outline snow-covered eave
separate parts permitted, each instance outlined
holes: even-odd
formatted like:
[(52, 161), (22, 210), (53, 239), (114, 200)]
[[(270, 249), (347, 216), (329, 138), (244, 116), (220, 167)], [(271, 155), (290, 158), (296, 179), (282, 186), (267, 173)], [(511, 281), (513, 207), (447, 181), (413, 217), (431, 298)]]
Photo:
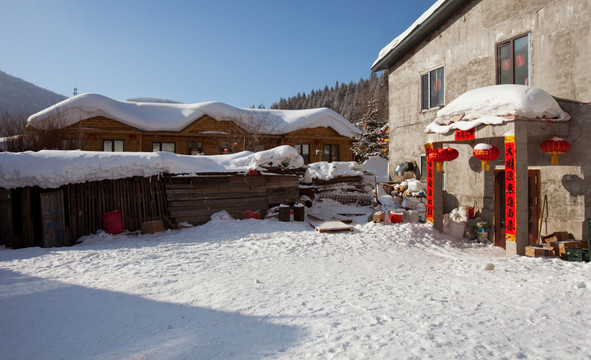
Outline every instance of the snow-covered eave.
[(560, 123), (569, 121), (571, 117), (558, 119), (552, 118), (533, 118), (519, 117), (511, 115), (503, 116), (487, 115), (471, 120), (463, 120), (445, 125), (441, 125), (434, 121), (428, 125), (425, 130), (425, 134), (432, 134), (447, 135), (456, 130), (460, 130), (464, 131), (474, 129), (482, 125), (486, 126), (489, 125), (494, 126), (503, 125), (508, 123), (517, 121), (540, 122), (551, 122)]
[(281, 135), (293, 131), (317, 127), (327, 127), (331, 128), (341, 135), (352, 138), (360, 131), (345, 118), (328, 108), (297, 110), (253, 109), (238, 108), (219, 102), (210, 102), (190, 104), (120, 102), (98, 94), (82, 94), (75, 97), (70, 98), (30, 116), (28, 120), (28, 126), (42, 128), (46, 127), (61, 128), (70, 126), (82, 120), (99, 116), (111, 119), (144, 131), (175, 131), (180, 132), (203, 116), (209, 116), (219, 121), (231, 121), (246, 129), (254, 125), (259, 129), (264, 129), (261, 133), (272, 135)]
[(386, 70), (399, 60), (412, 49), (446, 21), (459, 9), (471, 0), (438, 0), (408, 28), (385, 47), (380, 52), (371, 69), (374, 72)]

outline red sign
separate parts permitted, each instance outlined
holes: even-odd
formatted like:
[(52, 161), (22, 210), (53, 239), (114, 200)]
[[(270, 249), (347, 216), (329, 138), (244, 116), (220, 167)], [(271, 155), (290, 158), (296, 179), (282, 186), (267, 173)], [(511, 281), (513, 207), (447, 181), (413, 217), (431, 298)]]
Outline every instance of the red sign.
[(505, 235), (506, 241), (516, 241), (516, 190), (515, 167), (516, 167), (515, 160), (515, 140), (514, 136), (507, 136), (505, 139)]
[(427, 196), (426, 213), (426, 217), (428, 222), (433, 223), (434, 213), (433, 190), (434, 163), (435, 162), (430, 159), (429, 154), (433, 149), (433, 145), (429, 143), (430, 144), (425, 144), (425, 148), (427, 156)]
[(475, 131), (474, 129), (471, 129), (467, 130), (455, 130), (455, 141), (461, 141), (474, 140), (475, 138)]

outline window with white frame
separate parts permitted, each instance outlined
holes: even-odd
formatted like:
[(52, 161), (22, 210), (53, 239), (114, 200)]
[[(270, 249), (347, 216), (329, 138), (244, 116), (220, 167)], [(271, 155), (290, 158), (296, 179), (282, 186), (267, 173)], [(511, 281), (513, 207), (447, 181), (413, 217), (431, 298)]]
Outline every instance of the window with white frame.
[(421, 110), (426, 110), (439, 107), (444, 105), (444, 66), (433, 70), (431, 70), (421, 74)]
[(301, 155), (303, 159), (305, 164), (309, 164), (310, 162), (310, 144), (296, 144), (295, 147), (300, 155)]
[(152, 143), (153, 147), (153, 152), (160, 152), (158, 151), (175, 153), (175, 143), (173, 142), (154, 142)]
[(106, 139), (104, 140), (103, 141), (103, 151), (108, 152), (123, 152), (123, 144), (124, 144), (123, 140), (114, 140)]

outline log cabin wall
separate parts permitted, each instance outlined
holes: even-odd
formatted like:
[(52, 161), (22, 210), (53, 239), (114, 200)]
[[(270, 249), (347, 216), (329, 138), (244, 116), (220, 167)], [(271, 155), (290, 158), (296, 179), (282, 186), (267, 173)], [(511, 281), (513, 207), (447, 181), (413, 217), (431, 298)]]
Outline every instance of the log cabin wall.
[[(61, 132), (64, 140), (80, 140), (80, 149), (88, 151), (105, 151), (105, 140), (122, 144), (123, 151), (138, 152), (151, 152), (155, 148), (172, 145), (175, 153), (187, 155), (199, 153), (206, 155), (215, 155), (224, 153), (225, 147), (230, 152), (237, 152), (245, 150), (258, 151), (269, 149), (281, 145), (287, 145), (308, 144), (310, 148), (310, 162), (325, 161), (350, 161), (354, 160), (351, 149), (354, 139), (343, 136), (331, 128), (325, 127), (319, 127), (299, 130), (285, 134), (272, 135), (266, 134), (257, 134), (243, 129), (231, 121), (219, 121), (205, 114), (181, 131), (144, 131), (105, 117), (98, 117), (82, 120)], [(325, 145), (338, 145), (338, 156), (332, 155), (330, 159), (325, 154)]]

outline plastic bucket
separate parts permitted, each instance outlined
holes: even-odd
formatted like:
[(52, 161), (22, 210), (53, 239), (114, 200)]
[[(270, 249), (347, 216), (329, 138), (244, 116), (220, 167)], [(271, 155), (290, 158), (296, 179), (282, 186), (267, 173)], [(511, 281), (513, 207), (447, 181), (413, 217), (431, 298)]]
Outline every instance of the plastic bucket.
[(291, 212), (289, 207), (285, 206), (280, 206), (279, 209), (279, 221), (285, 222), (289, 222), (290, 220), (290, 216)]
[(123, 223), (121, 212), (120, 210), (116, 210), (109, 212), (102, 215), (102, 219), (108, 233), (113, 234), (117, 234), (123, 232), (125, 229)]
[(451, 220), (450, 223), (450, 232), (449, 234), (453, 237), (458, 239), (462, 239), (464, 234), (466, 224), (463, 222), (458, 222)]
[(294, 213), (293, 211), (294, 217), (294, 221), (305, 221), (305, 208), (304, 206), (300, 204), (296, 204), (294, 207)]
[(392, 212), (390, 212), (389, 215), (389, 219), (391, 223), (399, 223), (402, 221), (403, 215), (402, 213)]

